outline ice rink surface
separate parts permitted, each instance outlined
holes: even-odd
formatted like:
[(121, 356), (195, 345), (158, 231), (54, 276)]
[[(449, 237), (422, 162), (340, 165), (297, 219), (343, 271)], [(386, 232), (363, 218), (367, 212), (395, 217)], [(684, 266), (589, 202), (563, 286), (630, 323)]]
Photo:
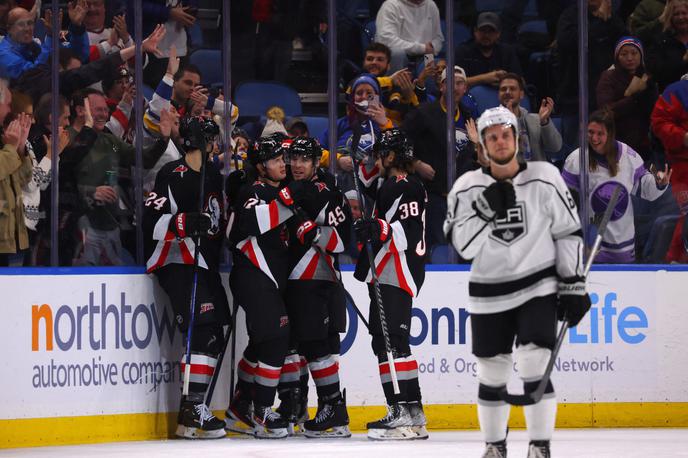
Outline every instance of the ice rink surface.
[[(94, 457), (101, 458), (118, 456), (151, 458), (156, 457), (223, 457), (288, 458), (321, 457), (328, 458), (342, 457), (353, 458), (399, 458), (406, 457), (419, 458), (480, 457), (484, 446), (477, 431), (446, 432), (431, 432), (430, 440), (403, 442), (371, 442), (362, 434), (355, 434), (351, 439), (311, 440), (300, 437), (289, 438), (285, 440), (257, 440), (249, 437), (232, 436), (226, 439), (199, 441), (171, 440), (163, 441), (127, 442), (56, 447), (31, 448), (0, 451), (1, 457)], [(688, 457), (688, 429), (569, 429), (556, 431), (552, 445), (552, 456), (556, 458), (583, 457), (616, 458), (641, 458)], [(512, 431), (509, 436), (508, 457), (526, 457), (528, 440), (525, 431)]]

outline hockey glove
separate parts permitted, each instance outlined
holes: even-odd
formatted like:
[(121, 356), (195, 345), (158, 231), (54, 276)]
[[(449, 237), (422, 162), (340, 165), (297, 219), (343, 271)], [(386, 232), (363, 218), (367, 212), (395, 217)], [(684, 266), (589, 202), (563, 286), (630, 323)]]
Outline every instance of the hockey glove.
[(385, 243), (392, 236), (392, 230), (390, 225), (385, 220), (366, 218), (364, 219), (359, 219), (354, 222), (354, 230), (356, 235), (357, 241), (364, 243), (368, 241), (375, 241), (379, 240), (381, 243)]
[(297, 227), (296, 231), (296, 235), (300, 243), (305, 246), (309, 246), (313, 243), (316, 242), (320, 235), (320, 231), (316, 224), (311, 220), (305, 220)]
[(568, 327), (576, 326), (582, 319), (591, 307), (591, 301), (589, 296), (586, 291), (585, 282), (583, 278), (579, 277), (568, 279), (559, 282), (558, 301), (558, 306), (557, 313), (559, 321), (568, 320)]
[(287, 186), (283, 188), (279, 191), (278, 197), (282, 203), (289, 207), (302, 202), (306, 193), (306, 184), (301, 180), (294, 180)]
[(170, 223), (170, 228), (175, 235), (179, 238), (192, 237), (207, 234), (211, 227), (211, 219), (209, 214), (196, 212), (188, 212), (186, 213), (179, 213), (173, 217)]
[(486, 188), (476, 199), (473, 203), (473, 207), (480, 217), (486, 221), (491, 221), (496, 218), (502, 218), (506, 216), (507, 209), (515, 206), (515, 192), (511, 181), (497, 181)]

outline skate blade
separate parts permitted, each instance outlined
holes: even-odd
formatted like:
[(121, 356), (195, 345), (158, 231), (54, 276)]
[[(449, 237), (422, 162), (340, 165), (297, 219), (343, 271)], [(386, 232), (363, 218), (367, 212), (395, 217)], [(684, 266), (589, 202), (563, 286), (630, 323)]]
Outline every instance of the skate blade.
[(245, 422), (228, 417), (224, 420), (225, 422), (225, 429), (229, 431), (241, 434), (253, 436), (254, 434), (254, 426), (246, 424)]
[(352, 435), (348, 426), (340, 426), (336, 427), (330, 428), (324, 431), (312, 431), (304, 429), (303, 435), (308, 438), (348, 438)]
[(371, 440), (381, 441), (390, 440), (410, 440), (425, 439), (428, 437), (420, 437), (413, 429), (413, 427), (407, 426), (403, 427), (398, 427), (391, 429), (369, 429), (367, 437)]
[(411, 427), (412, 431), (418, 436), (414, 439), (423, 440), (427, 439), (429, 438), (429, 434), (425, 426), (413, 426)]
[(287, 428), (289, 437), (297, 436), (301, 436), (304, 435), (304, 430), (303, 423), (289, 423), (289, 425)]
[(224, 438), (227, 434), (224, 429), (206, 431), (198, 428), (190, 427), (182, 425), (178, 425), (176, 430), (175, 435), (181, 438), (194, 440), (199, 439), (217, 439)]
[(254, 427), (253, 435), (258, 439), (282, 439), (288, 437), (288, 428), (267, 429), (267, 428), (258, 425)]

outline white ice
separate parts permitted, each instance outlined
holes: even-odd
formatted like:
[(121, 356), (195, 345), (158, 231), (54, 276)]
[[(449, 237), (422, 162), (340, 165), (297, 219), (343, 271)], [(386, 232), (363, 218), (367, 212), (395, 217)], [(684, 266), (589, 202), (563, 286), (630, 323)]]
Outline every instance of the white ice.
[[(297, 437), (284, 440), (259, 440), (248, 437), (234, 436), (225, 439), (202, 441), (177, 440), (115, 443), (17, 449), (0, 451), (0, 455), (11, 457), (94, 457), (103, 458), (117, 456), (154, 458), (159, 457), (196, 457), (209, 458), (213, 457), (298, 458), (316, 457), (333, 458), (339, 457), (356, 458), (399, 458), (406, 457), (419, 458), (480, 457), (484, 447), (478, 432), (472, 431), (450, 432), (431, 432), (430, 440), (423, 441), (401, 442), (371, 442), (362, 434), (355, 434), (351, 439), (313, 440)], [(579, 457), (604, 458), (645, 458), (688, 457), (688, 429), (568, 429), (556, 431), (552, 444), (552, 456), (559, 458)], [(508, 435), (508, 457), (526, 457), (528, 440), (525, 431), (513, 431)]]

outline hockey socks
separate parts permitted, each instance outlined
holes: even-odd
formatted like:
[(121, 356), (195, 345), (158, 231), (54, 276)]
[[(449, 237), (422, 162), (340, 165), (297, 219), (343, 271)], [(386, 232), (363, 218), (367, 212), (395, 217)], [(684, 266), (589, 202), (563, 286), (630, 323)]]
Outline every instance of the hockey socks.
[[(190, 360), (191, 366), (189, 384), (189, 394), (188, 399), (197, 402), (204, 402), (206, 392), (213, 376), (217, 363), (217, 358), (210, 356), (192, 352)], [(186, 364), (186, 355), (183, 355), (181, 363), (181, 368), (182, 374), (185, 374)]]
[(479, 384), (478, 403), (477, 409), (480, 426), (485, 441), (489, 444), (494, 443), (498, 443), (506, 439), (508, 422), (510, 410), (510, 406), (498, 396), (499, 387), (493, 387), (483, 384)]
[(299, 425), (308, 420), (307, 399), (307, 371), (305, 367), (305, 360), (293, 350), (285, 357), (285, 361), (281, 370), (278, 388), (278, 394), (280, 401), (280, 405), (277, 410), (281, 417), (285, 419), (289, 424), (289, 435), (294, 435), (297, 431), (296, 425)]
[(336, 359), (331, 354), (317, 359), (308, 363), (308, 367), (315, 383), (318, 397), (318, 399), (327, 399), (332, 398), (339, 394), (340, 390), (339, 369), (339, 365)]
[[(210, 411), (205, 403), (205, 396), (217, 364), (217, 359), (211, 356), (192, 352), (190, 362), (189, 395), (182, 402), (178, 417), (178, 426), (176, 432), (177, 436), (190, 439), (205, 439), (220, 438), (225, 436), (224, 422), (216, 418)], [(181, 370), (184, 375), (186, 366), (186, 354), (182, 359)]]
[[(549, 381), (542, 398), (538, 403), (524, 407), (524, 414), (529, 437), (531, 441), (549, 441), (553, 434), (556, 419), (557, 403), (556, 396), (551, 381)], [(529, 393), (535, 391), (540, 381), (524, 382), (524, 392)]]
[(234, 395), (226, 412), (225, 424), (227, 430), (243, 434), (248, 434), (252, 435), (254, 430), (254, 423), (252, 417), (253, 413), (252, 402), (254, 387), (255, 370), (257, 363), (251, 360), (250, 351), (247, 349), (238, 364), (238, 379), (236, 388)]
[(421, 397), (420, 389), (418, 379), (418, 365), (414, 357), (410, 355), (402, 356), (395, 356), (394, 365), (399, 385), (400, 394), (396, 395), (393, 388), (392, 379), (386, 353), (382, 353), (378, 355), (380, 377), (384, 393), (388, 404), (391, 405), (397, 402), (409, 402), (420, 401)]

